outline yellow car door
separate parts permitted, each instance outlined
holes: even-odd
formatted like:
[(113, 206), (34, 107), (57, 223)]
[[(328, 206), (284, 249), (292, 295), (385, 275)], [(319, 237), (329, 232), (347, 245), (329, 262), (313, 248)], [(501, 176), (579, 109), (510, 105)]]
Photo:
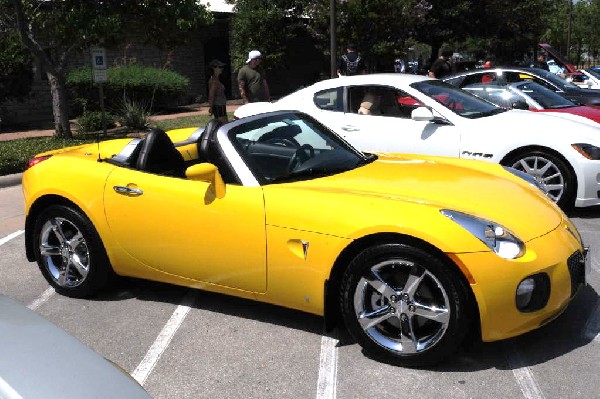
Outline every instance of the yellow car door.
[(114, 239), (128, 255), (148, 267), (195, 280), (255, 292), (266, 292), (266, 245), (264, 201), (261, 187), (246, 187), (228, 184), (225, 198), (216, 199), (208, 183), (158, 175), (117, 167), (108, 177), (104, 197), (106, 219)]

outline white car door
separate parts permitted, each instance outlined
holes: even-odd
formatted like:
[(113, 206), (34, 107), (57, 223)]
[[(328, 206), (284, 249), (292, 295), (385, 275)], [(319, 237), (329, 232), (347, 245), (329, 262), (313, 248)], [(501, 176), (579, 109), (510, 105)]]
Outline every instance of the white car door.
[[(319, 99), (332, 92), (323, 92), (315, 94), (315, 103), (319, 109), (318, 118), (356, 147), (364, 151), (375, 151), (405, 153), (417, 153), (458, 157), (460, 149), (460, 134), (458, 128), (450, 124), (411, 120), (411, 112), (422, 104), (413, 97), (394, 87), (384, 86), (365, 85), (347, 87), (345, 91), (345, 113), (339, 106), (329, 107), (319, 105)], [(335, 95), (339, 97), (339, 89)]]

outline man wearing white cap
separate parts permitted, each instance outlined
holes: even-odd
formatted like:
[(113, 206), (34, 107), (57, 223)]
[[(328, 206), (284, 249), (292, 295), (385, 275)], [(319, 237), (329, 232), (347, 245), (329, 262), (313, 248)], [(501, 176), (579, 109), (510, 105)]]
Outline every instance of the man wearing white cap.
[(239, 70), (238, 77), (238, 83), (241, 96), (245, 103), (263, 101), (270, 101), (270, 94), (269, 87), (266, 80), (266, 76), (264, 70), (260, 65), (262, 60), (262, 54), (257, 50), (253, 50), (248, 53), (248, 58), (245, 65)]

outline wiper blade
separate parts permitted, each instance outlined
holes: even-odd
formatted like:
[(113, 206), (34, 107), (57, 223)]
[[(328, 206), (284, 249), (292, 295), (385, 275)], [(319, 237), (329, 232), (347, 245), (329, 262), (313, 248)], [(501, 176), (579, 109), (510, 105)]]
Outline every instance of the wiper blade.
[(485, 117), (494, 115), (505, 112), (508, 110), (503, 108), (502, 108), (499, 108), (484, 112), (483, 112), (478, 115), (478, 117)]

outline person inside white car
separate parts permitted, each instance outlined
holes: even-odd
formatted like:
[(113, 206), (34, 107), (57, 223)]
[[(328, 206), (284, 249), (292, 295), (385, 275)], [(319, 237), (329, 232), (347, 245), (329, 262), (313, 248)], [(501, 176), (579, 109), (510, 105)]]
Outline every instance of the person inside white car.
[(379, 106), (380, 104), (380, 96), (372, 92), (367, 92), (364, 96), (358, 110), (358, 114), (367, 115), (375, 115), (380, 114)]

